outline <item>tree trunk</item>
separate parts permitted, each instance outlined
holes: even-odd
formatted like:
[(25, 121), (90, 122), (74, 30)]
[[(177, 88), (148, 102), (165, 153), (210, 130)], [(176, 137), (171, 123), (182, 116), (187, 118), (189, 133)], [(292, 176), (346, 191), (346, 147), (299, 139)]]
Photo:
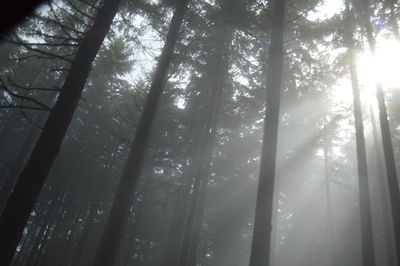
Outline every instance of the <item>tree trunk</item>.
[(277, 148), (280, 101), (280, 97), (283, 60), (283, 42), (284, 20), (284, 0), (276, 0), (272, 3), (273, 7), (271, 42), (269, 49), (269, 66), (267, 78), (267, 89), (266, 112), (264, 122), (264, 131), (261, 160), (260, 165), (260, 172), (257, 196), (254, 225), (250, 259), (250, 266), (266, 266), (270, 265), (270, 254), (271, 228), (273, 205), (273, 194), (275, 179), (276, 158)]
[(327, 125), (324, 129), (324, 168), (326, 187), (325, 186), (326, 192), (327, 211), (328, 227), (328, 232), (330, 244), (331, 251), (332, 261), (331, 265), (336, 266), (338, 265), (337, 260), (337, 255), (335, 238), (334, 229), (334, 218), (332, 210), (331, 188), (330, 187), (331, 183), (329, 169), (329, 151), (328, 136), (327, 132), (329, 127)]
[(359, 88), (357, 72), (355, 64), (355, 58), (352, 46), (350, 49), (350, 61), (349, 63), (351, 78), (353, 93), (353, 99), (354, 113), (356, 137), (357, 160), (358, 172), (359, 196), (361, 231), (362, 249), (363, 265), (368, 266), (375, 266), (375, 261), (373, 239), (373, 233), (371, 212), (371, 208), (369, 186), (366, 151), (363, 122)]
[[(216, 60), (215, 75), (209, 96), (207, 97), (210, 102), (207, 108), (209, 110), (203, 126), (203, 138), (200, 142), (198, 158), (194, 163), (195, 170), (194, 172), (195, 186), (196, 191), (192, 196), (191, 204), (189, 208), (189, 216), (185, 227), (185, 235), (183, 240), (180, 265), (185, 266), (196, 265), (198, 244), (200, 236), (201, 226), (204, 211), (209, 171), (209, 167), (212, 160), (212, 152), (215, 140), (215, 136), (217, 128), (217, 124), (222, 98), (222, 92), (228, 72), (228, 60), (229, 44), (232, 38), (232, 34), (227, 21), (223, 21), (218, 30), (217, 29), (216, 52), (215, 56), (210, 60)], [(221, 11), (226, 13), (229, 12), (229, 5), (227, 4), (221, 8), (226, 10)], [(222, 35), (224, 40), (219, 40)], [(229, 14), (225, 17), (229, 18)]]
[(89, 212), (85, 220), (82, 230), (82, 232), (78, 239), (76, 247), (76, 252), (73, 257), (70, 265), (75, 266), (79, 265), (81, 261), (82, 255), (84, 253), (86, 244), (88, 240), (90, 231), (95, 220), (99, 207), (102, 196), (103, 196), (106, 185), (110, 182), (107, 182), (109, 178), (113, 162), (112, 163), (113, 158), (111, 156), (110, 162), (105, 170), (103, 175), (101, 179), (95, 194), (92, 199), (90, 203), (90, 207)]
[(175, 45), (179, 36), (179, 33), (187, 7), (188, 0), (180, 0), (176, 5), (176, 9), (173, 16), (162, 53), (156, 70), (154, 74), (153, 79), (143, 112), (142, 116), (138, 125), (133, 143), (126, 163), (117, 190), (100, 242), (93, 265), (98, 266), (111, 266), (115, 264), (124, 230), (129, 214), (130, 207), (135, 189), (137, 185), (152, 123), (156, 110), (166, 79), (167, 71), (172, 58)]
[(78, 104), (92, 64), (117, 12), (119, 4), (121, 0), (106, 0), (104, 4), (100, 9), (91, 28), (81, 42), (75, 58), (71, 64), (69, 73), (66, 79), (56, 103), (51, 111), (41, 134), (26, 165), (20, 174), (14, 190), (10, 196), (0, 219), (0, 264), (5, 266), (10, 264), (28, 218), (53, 163), (57, 155), (68, 127)]
[(386, 255), (388, 266), (396, 266), (396, 258), (393, 247), (393, 233), (391, 229), (393, 228), (390, 212), (389, 206), (390, 202), (387, 196), (387, 182), (384, 182), (383, 178), (384, 174), (383, 163), (381, 159), (381, 152), (376, 152), (381, 150), (378, 139), (378, 129), (377, 129), (375, 116), (373, 108), (371, 106), (370, 111), (373, 139), (374, 154), (374, 158), (376, 161), (376, 178), (383, 180), (378, 180), (377, 184), (379, 188), (380, 204), (382, 209), (383, 217), (382, 216), (384, 227), (384, 234), (386, 250)]
[[(393, 223), (394, 238), (397, 261), (397, 265), (399, 265), (400, 251), (400, 198), (399, 183), (397, 177), (396, 167), (391, 136), (386, 107), (384, 94), (382, 85), (378, 82), (376, 84), (378, 108), (379, 112), (379, 117), (384, 155), (385, 160), (386, 172), (389, 188), (389, 195), (390, 199)], [(362, 18), (364, 28), (365, 28), (371, 54), (374, 58), (376, 51), (376, 45), (371, 23), (370, 22), (370, 15), (368, 11), (369, 0), (363, 0), (359, 3), (358, 8)]]
[(360, 95), (360, 91), (356, 66), (356, 58), (354, 52), (354, 17), (347, 1), (346, 5), (345, 22), (345, 33), (343, 37), (348, 46), (348, 53), (349, 59), (348, 64), (350, 73), (353, 95), (354, 121), (355, 125), (356, 143), (358, 174), (359, 196), (361, 230), (361, 235), (362, 255), (363, 265), (370, 266), (375, 266), (374, 244), (371, 209), (368, 174), (367, 160), (364, 133), (362, 110)]
[[(14, 187), (18, 177), (18, 175), (25, 164), (31, 152), (35, 142), (39, 135), (41, 130), (34, 125), (30, 128), (29, 132), (25, 138), (21, 147), (8, 172), (3, 185), (0, 191), (0, 213), (2, 213), (3, 208), (6, 203), (8, 198)], [(41, 112), (36, 115), (35, 124), (41, 126), (43, 125), (47, 117), (47, 112)], [(46, 104), (54, 102), (54, 95), (49, 95), (45, 101)]]

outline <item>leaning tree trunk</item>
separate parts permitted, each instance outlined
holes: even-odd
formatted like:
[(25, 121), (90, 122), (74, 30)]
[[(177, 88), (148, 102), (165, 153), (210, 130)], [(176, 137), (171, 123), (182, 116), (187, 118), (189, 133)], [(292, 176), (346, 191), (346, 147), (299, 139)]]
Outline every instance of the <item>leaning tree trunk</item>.
[(81, 95), (95, 57), (106, 35), (117, 12), (119, 4), (121, 0), (106, 0), (104, 4), (99, 10), (92, 26), (81, 43), (74, 59), (71, 64), (69, 73), (63, 85), (59, 96), (56, 103), (51, 111), (41, 134), (26, 165), (20, 174), (14, 189), (9, 198), (0, 219), (0, 264), (5, 266), (10, 264), (28, 218), (53, 163), (58, 153), (68, 127), (79, 102)]
[(272, 2), (273, 8), (271, 40), (269, 54), (269, 66), (267, 78), (267, 88), (266, 111), (264, 122), (264, 131), (259, 180), (256, 205), (254, 225), (250, 259), (250, 266), (266, 266), (270, 265), (270, 255), (271, 249), (270, 244), (271, 238), (273, 203), (273, 194), (275, 179), (276, 158), (277, 148), (280, 101), (280, 94), (282, 82), (283, 50), (284, 12), (284, 0), (276, 0)]
[(119, 247), (129, 215), (130, 206), (138, 181), (152, 123), (163, 88), (166, 81), (167, 71), (172, 58), (176, 42), (179, 36), (179, 33), (188, 4), (188, 0), (181, 0), (176, 3), (176, 9), (174, 13), (166, 39), (164, 47), (157, 66), (143, 112), (142, 116), (138, 125), (133, 143), (119, 183), (115, 197), (100, 242), (93, 265), (98, 266), (110, 266), (114, 265), (118, 254)]
[[(393, 222), (394, 242), (397, 260), (397, 265), (400, 265), (400, 197), (399, 184), (397, 176), (396, 167), (390, 130), (383, 89), (382, 84), (376, 81), (377, 99), (379, 114), (379, 119), (382, 137), (383, 150), (385, 159), (386, 173), (389, 189), (389, 195)], [(376, 53), (376, 43), (372, 28), (370, 21), (370, 15), (368, 11), (369, 0), (363, 0), (357, 3), (358, 7), (366, 33), (367, 39), (372, 56), (374, 57)]]
[[(33, 125), (26, 136), (21, 147), (20, 148), (16, 157), (11, 165), (6, 177), (3, 185), (0, 190), (0, 213), (2, 213), (3, 208), (6, 203), (10, 193), (12, 192), (16, 182), (18, 179), (18, 175), (23, 168), (27, 160), (36, 140), (40, 134), (40, 129)], [(35, 119), (35, 125), (43, 125), (47, 117), (47, 113), (42, 112), (38, 113)], [(54, 102), (54, 95), (50, 95), (46, 100), (46, 104), (51, 101)]]

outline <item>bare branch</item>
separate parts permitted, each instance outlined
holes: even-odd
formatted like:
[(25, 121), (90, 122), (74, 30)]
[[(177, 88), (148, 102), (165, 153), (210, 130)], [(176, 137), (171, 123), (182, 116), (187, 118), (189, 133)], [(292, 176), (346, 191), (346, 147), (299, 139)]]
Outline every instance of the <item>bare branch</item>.
[(67, 36), (69, 37), (57, 36), (48, 34), (41, 32), (43, 31), (38, 30), (33, 33), (27, 34), (29, 36), (34, 36), (38, 35), (42, 37), (46, 37), (49, 38), (62, 40), (66, 42), (71, 41), (76, 41), (74, 42), (78, 43), (83, 39), (81, 38), (75, 38), (69, 35)]
[(93, 17), (86, 13), (82, 11), (78, 8), (69, 0), (68, 2), (67, 0), (67, 4), (70, 6), (77, 12), (83, 16), (88, 18), (93, 21), (94, 19)]
[(17, 36), (14, 37), (18, 40), (6, 39), (5, 39), (7, 42), (22, 46), (31, 51), (33, 51), (47, 56), (57, 58), (66, 61), (70, 63), (72, 62), (72, 60), (67, 58), (68, 57), (76, 54), (74, 53), (63, 55), (59, 55), (49, 52), (44, 51), (36, 48), (31, 47), (30, 44), (24, 42)]
[(98, 10), (98, 7), (94, 5), (91, 3), (89, 2), (91, 1), (83, 0), (79, 0), (82, 2), (94, 9), (97, 10)]
[(25, 91), (44, 91), (59, 92), (61, 89), (57, 87), (53, 88), (37, 87), (29, 87), (23, 86), (18, 84), (9, 77), (8, 76), (7, 80), (9, 84), (19, 89), (21, 89)]
[(316, 8), (316, 7), (319, 3), (317, 0), (317, 3), (304, 11), (300, 13), (300, 14), (284, 23), (285, 26), (295, 21), (301, 17), (305, 15), (312, 10)]
[(38, 19), (46, 23), (51, 23), (60, 27), (63, 31), (63, 32), (69, 36), (71, 35), (66, 31), (64, 30), (68, 30), (75, 33), (76, 34), (80, 35), (84, 35), (84, 32), (82, 32), (76, 29), (70, 27), (60, 22), (56, 16), (56, 18), (57, 20), (52, 19), (40, 16), (41, 15), (34, 15), (34, 18)]
[(41, 111), (50, 111), (44, 108), (38, 107), (37, 107), (22, 105), (15, 105), (9, 104), (11, 105), (0, 105), (0, 108), (3, 109), (25, 109)]
[(44, 129), (43, 128), (30, 118), (26, 113), (24, 109), (19, 109), (21, 113), (25, 119), (34, 126), (40, 129)]
[(50, 111), (53, 109), (43, 103), (31, 97), (27, 96), (23, 96), (13, 92), (10, 90), (2, 79), (0, 79), (0, 82), (2, 86), (2, 89), (12, 96), (13, 97), (20, 99), (29, 101), (36, 104), (37, 105), (41, 107)]
[(72, 14), (67, 10), (64, 8), (57, 5), (58, 8), (66, 14), (66, 17), (71, 24), (71, 25), (75, 25), (76, 24), (75, 21), (72, 20), (72, 18), (76, 20), (80, 23), (87, 27), (89, 27), (89, 23), (88, 25), (85, 21), (78, 17), (73, 14)]
[(57, 72), (58, 71), (62, 72), (63, 71), (67, 72), (71, 70), (68, 68), (51, 68), (50, 71)]

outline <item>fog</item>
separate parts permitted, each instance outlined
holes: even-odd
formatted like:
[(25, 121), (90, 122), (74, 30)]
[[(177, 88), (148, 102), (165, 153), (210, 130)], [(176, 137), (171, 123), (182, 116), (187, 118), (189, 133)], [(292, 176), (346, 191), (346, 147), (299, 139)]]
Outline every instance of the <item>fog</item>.
[(396, 1), (345, 0), (288, 0), (218, 0), (212, 1), (168, 0), (158, 1), (104, 0), (55, 0), (45, 4), (0, 38), (0, 264), (16, 266), (127, 266), (131, 265), (190, 266), (399, 266), (400, 246), (400, 195), (396, 170), (399, 166), (400, 138), (399, 96), (400, 92), (400, 43), (397, 23), (400, 7)]

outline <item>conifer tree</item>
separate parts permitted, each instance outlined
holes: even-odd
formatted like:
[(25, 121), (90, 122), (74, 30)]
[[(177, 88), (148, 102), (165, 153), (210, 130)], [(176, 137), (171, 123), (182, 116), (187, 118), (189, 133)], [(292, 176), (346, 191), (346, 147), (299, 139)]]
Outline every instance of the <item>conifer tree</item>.
[(145, 153), (151, 127), (156, 111), (166, 80), (167, 72), (173, 56), (175, 46), (178, 39), (180, 30), (188, 4), (188, 0), (180, 0), (175, 3), (176, 7), (159, 61), (155, 71), (149, 93), (143, 111), (141, 118), (136, 130), (134, 139), (114, 198), (110, 213), (103, 232), (93, 265), (96, 266), (111, 266), (115, 264), (123, 234), (129, 215), (130, 206), (133, 198), (133, 194), (136, 189)]
[(273, 206), (273, 195), (275, 179), (276, 158), (278, 134), (280, 99), (282, 83), (283, 49), (284, 15), (285, 7), (284, 0), (274, 0), (272, 10), (271, 40), (269, 46), (269, 56), (267, 82), (267, 91), (266, 108), (264, 122), (264, 131), (259, 180), (256, 203), (256, 209), (254, 221), (253, 239), (251, 249), (250, 266), (266, 266), (270, 265), (271, 242), (271, 229)]
[(98, 12), (92, 26), (86, 34), (80, 44), (75, 57), (71, 64), (69, 72), (62, 87), (56, 103), (52, 109), (27, 163), (19, 176), (15, 187), (8, 200), (0, 219), (0, 232), (1, 236), (0, 245), (0, 265), (9, 265), (11, 261), (27, 221), (42, 187), (59, 150), (66, 132), (78, 103), (85, 84), (90, 71), (91, 66), (117, 12), (120, 0), (114, 1), (106, 0)]

